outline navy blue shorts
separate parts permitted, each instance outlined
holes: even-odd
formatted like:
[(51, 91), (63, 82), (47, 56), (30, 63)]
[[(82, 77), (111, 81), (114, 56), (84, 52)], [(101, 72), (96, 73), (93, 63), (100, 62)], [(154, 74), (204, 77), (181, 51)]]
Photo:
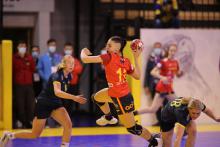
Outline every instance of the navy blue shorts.
[(35, 113), (34, 113), (37, 118), (40, 119), (45, 119), (49, 117), (50, 117), (51, 114), (53, 110), (55, 110), (61, 107), (63, 107), (63, 105), (59, 103), (56, 103), (52, 101), (45, 99), (38, 99), (35, 106)]
[(177, 122), (166, 122), (162, 120), (161, 119), (160, 126), (162, 132), (167, 132), (171, 130), (175, 127), (175, 123)]

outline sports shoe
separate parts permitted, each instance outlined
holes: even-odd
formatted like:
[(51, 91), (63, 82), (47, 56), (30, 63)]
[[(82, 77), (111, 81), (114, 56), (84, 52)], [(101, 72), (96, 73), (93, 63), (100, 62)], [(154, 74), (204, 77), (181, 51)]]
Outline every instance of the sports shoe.
[(3, 135), (0, 141), (0, 147), (5, 147), (8, 142), (11, 138), (10, 135), (11, 137), (11, 133), (10, 132), (6, 132), (6, 130), (3, 134)]
[(156, 139), (158, 144), (156, 146), (154, 145), (150, 142), (148, 146), (149, 147), (162, 147), (163, 143), (161, 138), (161, 134), (155, 134), (151, 135), (154, 136), (152, 137)]
[(96, 123), (101, 126), (104, 126), (108, 124), (114, 124), (118, 123), (118, 120), (115, 118), (113, 116), (111, 120), (107, 120), (105, 117), (105, 115), (102, 116), (102, 117), (96, 120)]

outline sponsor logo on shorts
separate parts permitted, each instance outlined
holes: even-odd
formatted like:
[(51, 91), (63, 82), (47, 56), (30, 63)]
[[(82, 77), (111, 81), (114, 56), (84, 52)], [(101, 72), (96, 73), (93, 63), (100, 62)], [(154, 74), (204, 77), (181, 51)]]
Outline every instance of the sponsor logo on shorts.
[(125, 106), (125, 110), (127, 110), (127, 111), (134, 108), (134, 104), (132, 102), (132, 104)]

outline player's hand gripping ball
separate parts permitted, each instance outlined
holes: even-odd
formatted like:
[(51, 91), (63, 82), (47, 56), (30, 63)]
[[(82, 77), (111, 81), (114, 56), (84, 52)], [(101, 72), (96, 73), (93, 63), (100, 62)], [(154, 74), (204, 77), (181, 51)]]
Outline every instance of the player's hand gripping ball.
[(139, 39), (136, 39), (132, 40), (132, 41), (130, 45), (131, 49), (136, 52), (138, 50), (143, 50), (144, 46), (143, 42)]

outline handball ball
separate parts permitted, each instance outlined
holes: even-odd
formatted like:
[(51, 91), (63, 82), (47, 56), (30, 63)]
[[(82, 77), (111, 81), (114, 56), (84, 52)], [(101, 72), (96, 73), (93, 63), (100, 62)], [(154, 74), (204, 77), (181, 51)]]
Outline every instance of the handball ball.
[(144, 46), (143, 42), (139, 39), (136, 39), (132, 40), (132, 41), (130, 45), (131, 49), (134, 51), (139, 50), (137, 49), (141, 49), (141, 51), (144, 47)]

